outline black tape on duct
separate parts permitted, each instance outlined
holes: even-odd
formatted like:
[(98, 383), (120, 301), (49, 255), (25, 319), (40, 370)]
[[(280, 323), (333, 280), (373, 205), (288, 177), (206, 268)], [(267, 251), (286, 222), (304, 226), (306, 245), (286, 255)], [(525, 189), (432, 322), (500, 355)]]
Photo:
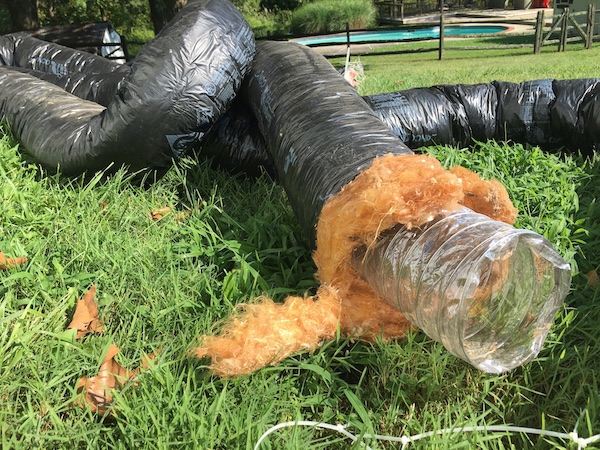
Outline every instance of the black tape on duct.
[(369, 166), (374, 158), (388, 153), (403, 154), (411, 152), (375, 115), (365, 102), (324, 57), (306, 47), (294, 43), (262, 41), (257, 43), (257, 51), (252, 70), (243, 90), (244, 95), (250, 108), (257, 119), (259, 128), (264, 137), (275, 164), (281, 182), (306, 236), (314, 245), (315, 227), (324, 202)]
[(498, 131), (503, 139), (518, 142), (525, 142), (536, 145), (546, 144), (554, 139), (550, 119), (550, 106), (555, 102), (555, 96), (551, 79), (524, 82), (519, 84), (497, 81), (493, 83), (497, 91), (499, 100), (497, 113)]
[(123, 165), (134, 171), (149, 168), (162, 172), (190, 148), (201, 140), (231, 103), (252, 61), (255, 47), (253, 35), (246, 21), (234, 6), (226, 0), (191, 0), (156, 38), (144, 46), (130, 66), (123, 69), (115, 68), (113, 72), (123, 70), (128, 72), (122, 81), (110, 80), (112, 88), (119, 87), (106, 108), (97, 103), (83, 100), (42, 79), (23, 72), (52, 74), (45, 77), (77, 76), (98, 73), (106, 70), (107, 62), (71, 49), (44, 42), (40, 46), (50, 46), (40, 60), (36, 49), (33, 54), (26, 51), (21, 36), (4, 37), (0, 46), (2, 61), (21, 66), (16, 70), (0, 66), (0, 114), (5, 116), (26, 151), (42, 164), (52, 169), (59, 169), (67, 175), (100, 170), (112, 165), (115, 169)]
[(497, 140), (510, 140), (539, 146), (544, 149), (553, 149), (562, 148), (568, 151), (589, 154), (598, 147), (600, 140), (600, 79), (550, 80), (531, 80), (519, 84), (494, 81), (499, 100), (497, 116), (498, 128)]

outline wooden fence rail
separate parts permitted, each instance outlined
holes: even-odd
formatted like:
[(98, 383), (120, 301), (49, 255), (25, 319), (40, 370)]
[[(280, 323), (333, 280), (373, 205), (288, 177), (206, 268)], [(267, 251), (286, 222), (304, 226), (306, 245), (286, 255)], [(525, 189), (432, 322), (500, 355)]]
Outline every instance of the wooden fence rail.
[[(572, 12), (566, 6), (559, 15), (555, 15), (555, 20), (548, 31), (544, 33), (544, 11), (539, 11), (537, 15), (534, 46), (534, 53), (540, 53), (542, 46), (554, 43), (558, 43), (558, 51), (564, 51), (566, 47), (567, 42), (581, 39), (584, 43), (586, 49), (591, 48), (594, 37), (594, 30), (596, 11), (594, 4), (588, 4), (588, 11)], [(588, 18), (586, 18), (585, 30), (575, 18), (584, 15)], [(577, 35), (573, 37), (569, 36), (569, 29), (575, 30)], [(559, 30), (559, 38), (551, 40), (552, 35)]]
[(377, 9), (378, 22), (383, 23), (403, 23), (406, 15), (414, 16), (415, 15), (434, 12), (438, 10), (439, 0), (375, 0), (374, 3)]
[[(517, 43), (504, 43), (469, 46), (452, 46), (449, 50), (482, 50), (532, 47), (535, 54), (540, 53), (543, 46), (558, 43), (558, 51), (564, 51), (568, 42), (582, 41), (586, 49), (591, 48), (594, 39), (600, 37), (594, 30), (597, 23), (596, 17), (600, 12), (596, 10), (595, 5), (591, 3), (586, 11), (572, 12), (567, 6), (554, 16), (551, 26), (546, 30), (544, 11), (540, 10), (537, 14), (533, 42), (527, 38), (527, 42)], [(445, 45), (444, 47), (446, 22), (445, 17), (445, 0), (437, 0), (439, 16), (438, 26), (441, 34), (436, 40), (440, 43), (436, 48), (424, 48), (396, 49), (377, 53), (381, 54), (396, 54), (429, 52), (438, 51), (438, 57), (441, 61), (444, 57)], [(347, 28), (346, 35), (346, 43), (347, 49), (346, 60), (350, 58), (350, 32)], [(378, 4), (384, 3), (388, 5), (401, 5), (402, 0), (387, 0)], [(365, 40), (363, 41), (353, 41), (352, 44), (369, 44), (373, 41)], [(474, 23), (467, 21), (462, 22), (453, 22), (453, 25), (464, 25)], [(585, 16), (586, 20), (581, 22), (575, 19)], [(524, 24), (531, 24), (531, 21), (517, 21)], [(329, 57), (339, 57), (339, 54), (325, 55)], [(430, 6), (431, 0), (422, 0), (427, 1)], [(355, 55), (361, 55), (359, 50)], [(558, 34), (558, 39), (553, 37)], [(397, 29), (406, 28), (401, 26)]]

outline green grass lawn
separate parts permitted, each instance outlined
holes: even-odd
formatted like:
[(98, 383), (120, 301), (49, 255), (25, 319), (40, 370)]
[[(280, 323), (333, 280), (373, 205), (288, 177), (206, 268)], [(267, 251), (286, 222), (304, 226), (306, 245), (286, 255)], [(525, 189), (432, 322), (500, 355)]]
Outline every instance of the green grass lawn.
[[(386, 46), (374, 49), (373, 53), (352, 58), (353, 63), (360, 60), (367, 75), (359, 90), (363, 95), (443, 84), (476, 83), (497, 80), (517, 82), (534, 79), (547, 78), (565, 79), (580, 78), (595, 78), (600, 76), (600, 43), (595, 43), (591, 50), (584, 50), (582, 44), (568, 44), (566, 52), (557, 52), (555, 46), (544, 47), (542, 53), (535, 55), (532, 47), (516, 49), (480, 50), (467, 51), (452, 49), (456, 47), (481, 47), (487, 45), (498, 45), (522, 42), (527, 36), (494, 38), (458, 39), (446, 42), (444, 60), (438, 61), (438, 52), (376, 55), (381, 51), (413, 49), (418, 48), (437, 48), (437, 43), (433, 41)], [(331, 63), (342, 68), (346, 58), (334, 58)], [(529, 37), (532, 43), (534, 37)]]
[[(187, 160), (149, 188), (139, 187), (121, 173), (107, 179), (72, 179), (48, 174), (26, 160), (6, 128), (0, 129), (0, 250), (8, 257), (27, 256), (26, 264), (0, 272), (0, 447), (4, 449), (41, 448), (152, 448), (251, 449), (264, 431), (280, 422), (302, 420), (347, 424), (354, 434), (410, 435), (450, 427), (508, 424), (565, 432), (576, 430), (584, 438), (600, 432), (600, 299), (583, 274), (600, 266), (600, 213), (595, 203), (600, 191), (599, 161), (542, 152), (536, 148), (485, 143), (466, 150), (443, 147), (427, 149), (446, 166), (459, 164), (504, 183), (520, 213), (517, 224), (545, 235), (574, 267), (573, 287), (537, 360), (502, 376), (479, 373), (418, 332), (405, 341), (368, 345), (340, 338), (311, 353), (301, 353), (251, 375), (223, 380), (208, 373), (207, 363), (187, 356), (201, 334), (214, 332), (237, 305), (265, 293), (280, 301), (285, 295), (315, 292), (314, 263), (281, 187), (265, 177), (254, 181), (213, 170), (207, 161)], [(433, 84), (552, 77), (591, 76), (595, 50), (536, 55), (496, 55), (470, 57), (466, 51), (439, 63), (433, 55), (362, 57), (366, 78), (361, 90), (367, 93)], [(116, 360), (126, 368), (137, 368), (147, 353), (158, 353), (157, 359), (133, 381), (115, 393), (110, 415), (99, 416), (75, 404), (78, 379), (96, 375), (105, 353), (113, 342), (122, 349)], [(557, 438), (477, 432), (469, 434), (433, 436), (406, 448), (568, 449), (577, 447)], [(362, 448), (333, 431), (297, 427), (278, 430), (260, 448)], [(74, 331), (67, 331), (78, 298), (94, 283), (104, 332), (75, 339)], [(150, 219), (149, 212), (168, 205), (172, 211), (158, 221)], [(370, 448), (397, 448), (401, 445), (368, 440)], [(527, 73), (520, 70), (534, 61), (534, 67)]]

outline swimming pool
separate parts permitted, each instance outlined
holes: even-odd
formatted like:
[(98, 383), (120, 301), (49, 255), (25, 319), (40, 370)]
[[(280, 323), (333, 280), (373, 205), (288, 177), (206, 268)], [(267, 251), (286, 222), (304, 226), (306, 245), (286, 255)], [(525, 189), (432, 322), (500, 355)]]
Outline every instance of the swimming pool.
[[(440, 32), (440, 27), (432, 27), (411, 29), (356, 32), (350, 32), (350, 43), (364, 43), (393, 42), (426, 39), (434, 39), (439, 38)], [(449, 25), (444, 27), (444, 36), (457, 36), (497, 34), (508, 30), (511, 27), (500, 25)], [(346, 33), (333, 34), (335, 35), (307, 37), (303, 38), (293, 39), (293, 41), (308, 46), (344, 44), (348, 41)]]

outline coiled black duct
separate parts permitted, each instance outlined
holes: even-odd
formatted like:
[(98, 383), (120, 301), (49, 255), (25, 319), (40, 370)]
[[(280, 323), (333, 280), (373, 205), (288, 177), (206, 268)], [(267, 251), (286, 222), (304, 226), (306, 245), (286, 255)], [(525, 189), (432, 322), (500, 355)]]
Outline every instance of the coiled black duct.
[(101, 58), (17, 34), (0, 37), (0, 61), (8, 66), (0, 67), (0, 115), (6, 118), (27, 153), (43, 165), (69, 175), (104, 169), (112, 165), (115, 169), (125, 165), (131, 171), (149, 168), (162, 172), (190, 148), (202, 139), (222, 113), (227, 110), (252, 62), (255, 50), (253, 34), (244, 18), (228, 0), (191, 0), (155, 39), (144, 46), (130, 66), (118, 66)]

